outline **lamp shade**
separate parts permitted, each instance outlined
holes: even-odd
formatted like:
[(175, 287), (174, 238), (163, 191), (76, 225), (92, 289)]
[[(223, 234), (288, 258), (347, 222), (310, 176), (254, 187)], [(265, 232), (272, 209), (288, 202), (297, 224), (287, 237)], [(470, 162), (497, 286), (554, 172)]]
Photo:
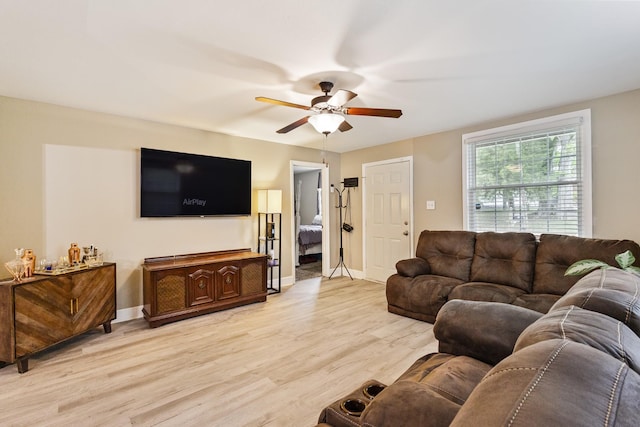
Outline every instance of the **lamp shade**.
[(258, 213), (281, 213), (282, 207), (281, 209), (282, 190), (277, 190), (266, 189), (262, 190), (258, 190)]
[(318, 132), (326, 134), (332, 133), (336, 131), (341, 124), (345, 119), (342, 115), (338, 114), (330, 113), (320, 113), (309, 117), (308, 121)]

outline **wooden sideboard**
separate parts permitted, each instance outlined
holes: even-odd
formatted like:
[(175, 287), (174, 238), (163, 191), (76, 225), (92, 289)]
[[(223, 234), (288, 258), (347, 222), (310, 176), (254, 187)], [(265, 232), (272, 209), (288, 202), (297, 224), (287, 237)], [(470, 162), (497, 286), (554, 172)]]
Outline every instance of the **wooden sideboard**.
[(29, 357), (35, 353), (101, 325), (106, 333), (111, 333), (111, 321), (116, 318), (116, 267), (114, 263), (106, 263), (101, 266), (93, 267), (57, 275), (45, 276), (38, 275), (24, 279), (20, 282), (7, 281), (0, 282), (0, 360), (3, 366), (15, 362), (20, 373), (27, 372)]
[(266, 271), (267, 255), (252, 252), (248, 249), (233, 250), (150, 258), (146, 258), (143, 265), (143, 315), (152, 328), (171, 322), (203, 314), (267, 300)]

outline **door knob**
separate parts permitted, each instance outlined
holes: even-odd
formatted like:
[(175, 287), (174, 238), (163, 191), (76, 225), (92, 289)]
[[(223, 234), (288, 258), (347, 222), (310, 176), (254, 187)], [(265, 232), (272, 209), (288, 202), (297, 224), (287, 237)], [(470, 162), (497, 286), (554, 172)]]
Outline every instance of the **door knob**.
[(408, 236), (409, 232), (408, 234), (408, 231), (404, 231), (403, 234), (403, 235)]

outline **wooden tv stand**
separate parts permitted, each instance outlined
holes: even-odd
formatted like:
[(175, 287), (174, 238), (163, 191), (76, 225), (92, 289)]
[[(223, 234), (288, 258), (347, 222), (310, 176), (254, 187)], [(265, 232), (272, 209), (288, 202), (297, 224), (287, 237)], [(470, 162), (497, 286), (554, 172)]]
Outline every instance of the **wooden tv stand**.
[(252, 303), (266, 301), (267, 296), (266, 279), (267, 255), (252, 252), (248, 249), (231, 250), (151, 258), (145, 258), (143, 265), (143, 315), (152, 328), (171, 322)]

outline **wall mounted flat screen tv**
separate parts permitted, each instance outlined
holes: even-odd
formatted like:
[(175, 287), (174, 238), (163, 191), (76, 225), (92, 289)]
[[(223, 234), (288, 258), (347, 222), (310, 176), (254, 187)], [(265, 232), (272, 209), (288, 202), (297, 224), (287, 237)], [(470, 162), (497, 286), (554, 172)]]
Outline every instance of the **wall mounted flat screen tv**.
[(159, 150), (146, 148), (141, 148), (141, 171), (140, 211), (141, 217), (208, 216), (246, 216), (251, 214), (251, 161), (216, 157)]

